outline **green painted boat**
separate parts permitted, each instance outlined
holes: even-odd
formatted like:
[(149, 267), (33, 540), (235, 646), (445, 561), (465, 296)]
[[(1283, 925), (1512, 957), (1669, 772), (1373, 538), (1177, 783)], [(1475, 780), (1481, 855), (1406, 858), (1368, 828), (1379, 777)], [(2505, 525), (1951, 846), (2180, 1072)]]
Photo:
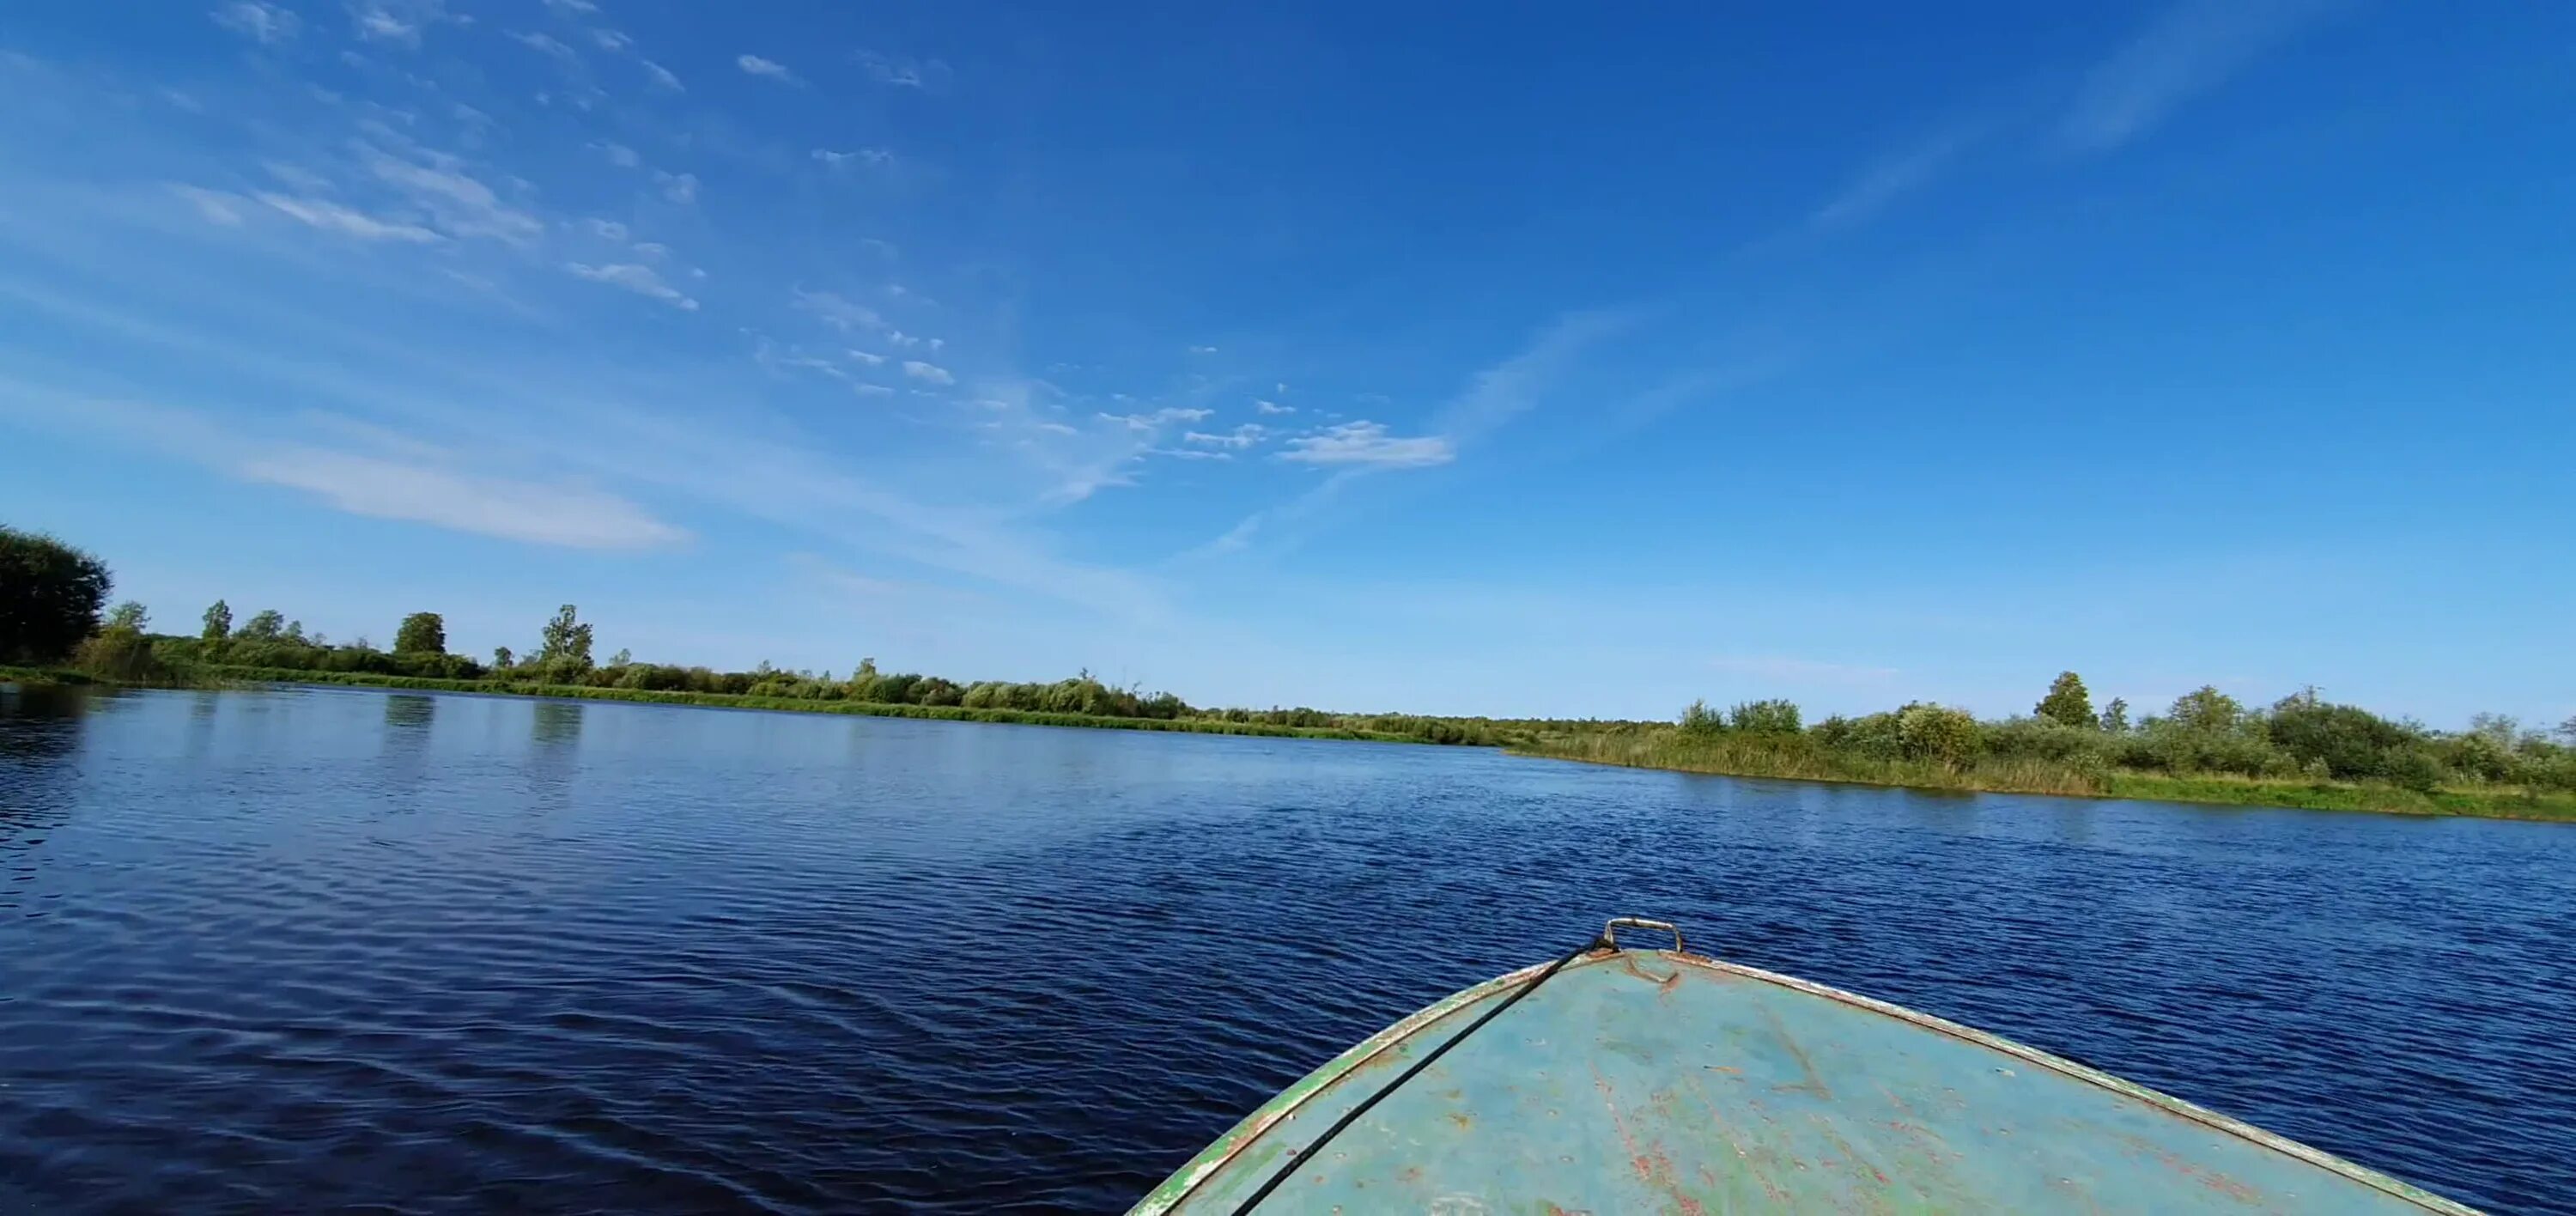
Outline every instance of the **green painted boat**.
[[(1815, 983), (1690, 953), (1672, 925), (1622, 917), (1587, 949), (1471, 987), (1406, 1017), (1290, 1086), (1177, 1171), (1132, 1209), (1142, 1216), (1221, 1213), (1711, 1213), (1784, 1209), (1847, 1212), (2466, 1213), (2472, 1209), (2277, 1135), (1995, 1035)], [(1672, 949), (1621, 948), (1620, 929), (1669, 932)]]

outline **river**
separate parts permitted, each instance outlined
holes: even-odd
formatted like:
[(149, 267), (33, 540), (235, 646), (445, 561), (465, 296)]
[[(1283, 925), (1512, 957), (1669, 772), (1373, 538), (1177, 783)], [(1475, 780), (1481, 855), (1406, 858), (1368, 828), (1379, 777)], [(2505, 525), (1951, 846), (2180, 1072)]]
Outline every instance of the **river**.
[(1621, 912), (1681, 921), (1696, 948), (1887, 998), (2064, 1053), (2496, 1211), (2569, 1210), (2576, 1183), (2576, 826), (1830, 787), (1596, 768), (1470, 749), (1039, 728), (346, 690), (0, 695), (0, 1211), (386, 1210), (1118, 1210), (1287, 1081), (1437, 995), (1563, 951)]

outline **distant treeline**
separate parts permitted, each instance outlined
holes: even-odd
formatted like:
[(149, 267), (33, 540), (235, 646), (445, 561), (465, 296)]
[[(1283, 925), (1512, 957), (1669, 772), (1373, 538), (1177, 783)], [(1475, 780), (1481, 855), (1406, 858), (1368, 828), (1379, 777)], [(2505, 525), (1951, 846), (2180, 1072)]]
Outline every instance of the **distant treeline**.
[[(881, 670), (865, 658), (847, 675), (761, 666), (733, 672), (637, 661), (624, 649), (595, 662), (593, 625), (566, 604), (541, 626), (536, 644), (523, 654), (501, 646), (486, 661), (449, 652), (442, 614), (416, 611), (398, 621), (387, 649), (361, 637), (336, 642), (271, 608), (239, 618), (223, 599), (204, 609), (194, 635), (151, 631), (147, 608), (132, 601), (105, 608), (112, 579), (97, 558), (44, 537), (0, 527), (0, 663), (68, 661), (88, 675), (130, 683), (185, 682), (194, 672), (220, 677), (250, 672), (380, 676), (488, 685), (497, 690), (584, 689), (739, 698), (766, 705), (834, 702), (978, 711), (989, 721), (1009, 714), (1227, 724), (1455, 744), (1494, 744), (1506, 740), (1490, 722), (1396, 714), (1335, 713), (1308, 708), (1195, 708), (1175, 694), (1107, 684), (1086, 671), (1052, 682), (973, 681)], [(970, 720), (974, 713), (932, 715)]]
[[(2576, 717), (2543, 732), (2499, 714), (2477, 714), (2465, 731), (2443, 731), (2326, 700), (2311, 687), (2258, 709), (2206, 685), (2177, 699), (2163, 712), (2132, 719), (2126, 702), (2115, 698), (2097, 711), (2080, 676), (2062, 672), (2028, 715), (1982, 721), (1963, 709), (1921, 702), (1858, 717), (1833, 716), (1808, 726), (1798, 706), (1785, 700), (1750, 700), (1721, 711), (1696, 701), (1673, 723), (1564, 724), (1541, 731), (1527, 750), (1564, 757), (1699, 771), (1939, 787), (2291, 802), (2300, 805), (2377, 805), (2324, 790), (2328, 785), (2384, 789), (2416, 796), (2380, 802), (2424, 808), (2513, 812), (2502, 799), (2518, 792), (2528, 804), (2517, 813), (2556, 815), (2576, 810), (2562, 795), (2576, 791)], [(2269, 786), (2263, 798), (2245, 797), (2228, 782)]]

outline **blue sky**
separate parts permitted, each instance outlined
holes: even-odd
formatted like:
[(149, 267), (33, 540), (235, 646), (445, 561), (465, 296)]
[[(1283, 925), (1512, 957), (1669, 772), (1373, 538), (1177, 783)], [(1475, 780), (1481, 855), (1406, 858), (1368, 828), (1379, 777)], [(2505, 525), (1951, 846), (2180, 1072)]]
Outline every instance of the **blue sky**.
[(640, 0), (259, 0), (122, 6), (34, 0), (0, 24), (0, 517), (93, 547), (167, 627), (219, 597), (383, 644), (404, 611), (443, 611), (457, 648), (527, 647), (556, 603), (578, 602), (606, 650), (674, 661), (1049, 679), (1080, 667), (1209, 703), (1666, 717), (1688, 699), (1788, 695), (1823, 713), (1935, 698), (1990, 713), (2025, 711), (2061, 667), (2143, 708), (2207, 681), (2263, 701), (2300, 686), (2446, 726), (2487, 708), (2548, 722), (2576, 712), (2568, 478), (2576, 443), (2576, 7), (2252, 0), (2065, 5), (1434, 7), (645, 3)]

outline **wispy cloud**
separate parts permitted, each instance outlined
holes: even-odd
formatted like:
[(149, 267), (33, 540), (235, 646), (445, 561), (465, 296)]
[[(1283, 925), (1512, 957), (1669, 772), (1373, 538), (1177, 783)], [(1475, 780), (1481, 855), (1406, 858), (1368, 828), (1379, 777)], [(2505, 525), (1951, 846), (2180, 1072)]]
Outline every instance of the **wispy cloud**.
[(737, 56), (735, 61), (738, 68), (745, 73), (757, 77), (772, 79), (783, 83), (799, 85), (803, 83), (800, 77), (783, 64), (757, 55), (747, 53)]
[(266, 45), (285, 42), (295, 37), (301, 27), (301, 20), (293, 11), (261, 0), (242, 0), (219, 6), (210, 15), (216, 24)]
[(1187, 443), (1227, 448), (1246, 449), (1256, 445), (1268, 436), (1268, 429), (1256, 423), (1244, 423), (1227, 432), (1217, 433), (1191, 431), (1184, 434), (1183, 441)]
[(1441, 410), (1429, 434), (1395, 436), (1385, 424), (1368, 420), (1347, 422), (1288, 439), (1276, 459), (1330, 469), (1330, 475), (1291, 500), (1250, 514), (1222, 536), (1181, 556), (1185, 560), (1212, 557), (1245, 550), (1256, 537), (1310, 521), (1359, 480), (1378, 474), (1443, 465), (1455, 460), (1461, 447), (1479, 439), (1536, 406), (1568, 364), (1583, 350), (1629, 324), (1624, 313), (1580, 312), (1564, 316), (1542, 332), (1527, 349), (1472, 376), (1465, 391)]
[[(439, 240), (439, 233), (415, 224), (381, 219), (329, 200), (309, 197), (292, 197), (271, 192), (258, 192), (253, 197), (274, 210), (309, 226), (362, 240), (425, 243)], [(211, 192), (201, 192), (196, 197), (202, 211)]]
[(2182, 104), (2227, 82), (2264, 53), (2345, 8), (2341, 0), (2181, 0), (2089, 74), (2062, 123), (2060, 134), (2066, 145), (2080, 151), (2107, 151), (2146, 133)]
[(1268, 400), (1257, 400), (1253, 403), (1257, 413), (1267, 416), (1290, 415), (1297, 412), (1296, 408)]
[(664, 522), (630, 499), (575, 482), (510, 477), (478, 469), (448, 449), (381, 426), (330, 414), (309, 414), (295, 420), (297, 435), (251, 428), (186, 409), (117, 399), (67, 396), (39, 387), (15, 383), (10, 394), (22, 409), (46, 402), (78, 408), (53, 412), (56, 421), (110, 434), (246, 481), (298, 490), (348, 514), (413, 522), (531, 544), (584, 549), (627, 550), (666, 547), (688, 541), (689, 532)]
[(875, 310), (834, 292), (799, 289), (792, 290), (791, 299), (794, 306), (816, 317), (832, 327), (846, 333), (879, 331), (885, 328), (885, 321)]
[(444, 0), (349, 0), (348, 9), (355, 33), (361, 41), (381, 42), (416, 48), (425, 28), (441, 20), (448, 20)]
[(663, 547), (687, 540), (687, 532), (663, 523), (625, 499), (596, 490), (504, 480), (459, 470), (313, 448), (288, 448), (273, 455), (256, 456), (237, 466), (237, 474), (250, 480), (302, 490), (314, 494), (341, 511), (364, 516), (416, 522), (527, 543), (587, 549), (637, 549)]
[(237, 226), (243, 223), (244, 217), (241, 205), (246, 200), (240, 196), (188, 185), (175, 185), (170, 188), (181, 197), (187, 199), (207, 222), (221, 226)]
[(513, 40), (565, 63), (578, 64), (579, 57), (572, 47), (542, 32), (514, 32), (507, 35)]
[(681, 172), (676, 173), (656, 170), (652, 176), (661, 189), (666, 201), (683, 206), (694, 204), (698, 198), (699, 180), (693, 173)]
[(594, 0), (543, 0), (546, 7), (560, 14), (576, 16), (594, 14), (599, 10)]
[(1148, 414), (1135, 413), (1117, 414), (1102, 412), (1097, 414), (1098, 420), (1120, 424), (1131, 431), (1152, 432), (1173, 425), (1203, 421), (1214, 414), (1210, 409), (1192, 407), (1165, 407)]
[(365, 158), (374, 177), (398, 190), (430, 217), (431, 224), (447, 235), (461, 238), (487, 237), (514, 243), (526, 243), (541, 233), (544, 227), (534, 216), (503, 203), (489, 186), (463, 172), (453, 157), (433, 157), (435, 164), (422, 164), (396, 157), (370, 146), (365, 149)]
[(1984, 126), (1962, 124), (1951, 126), (1886, 155), (1864, 167), (1857, 177), (1809, 216), (1809, 228), (1821, 230), (1847, 226), (1873, 216), (1898, 199), (1926, 187), (1987, 132)]
[(915, 360), (906, 360), (901, 365), (904, 374), (914, 379), (937, 385), (951, 385), (955, 383), (955, 377), (947, 369), (926, 362)]
[(613, 53), (623, 52), (632, 45), (632, 39), (621, 31), (605, 28), (595, 28), (588, 31), (593, 43), (602, 50)]
[(1319, 432), (1288, 439), (1278, 459), (1315, 465), (1414, 468), (1448, 463), (1455, 458), (1456, 448), (1448, 437), (1435, 435), (1393, 437), (1383, 423), (1362, 420), (1336, 425)]
[(699, 306), (697, 301), (665, 282), (652, 267), (631, 263), (596, 265), (566, 263), (566, 270), (579, 278), (609, 285), (665, 302), (686, 311), (695, 311)]
[(594, 145), (611, 164), (625, 168), (632, 168), (640, 166), (642, 159), (640, 154), (632, 147), (613, 141), (602, 141)]
[(649, 78), (659, 87), (676, 92), (685, 91), (685, 86), (678, 76), (656, 61), (645, 59), (639, 62)]
[(854, 165), (866, 167), (883, 167), (892, 163), (894, 155), (891, 151), (881, 148), (864, 148), (848, 151), (839, 151), (817, 147), (810, 152), (812, 159), (834, 169)]
[(944, 84), (951, 73), (947, 64), (937, 59), (918, 61), (862, 50), (854, 56), (873, 81), (884, 85), (921, 89), (933, 88)]

